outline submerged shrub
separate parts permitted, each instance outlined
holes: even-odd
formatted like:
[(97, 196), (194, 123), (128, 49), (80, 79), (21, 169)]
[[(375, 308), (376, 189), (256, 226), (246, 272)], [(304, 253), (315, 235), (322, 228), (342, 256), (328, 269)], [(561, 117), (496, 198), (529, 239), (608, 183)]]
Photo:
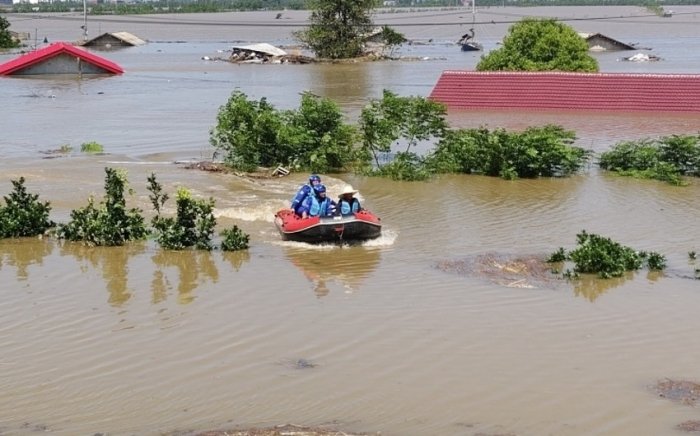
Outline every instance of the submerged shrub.
[(104, 149), (102, 145), (94, 141), (83, 143), (81, 145), (81, 152), (90, 153), (101, 153), (105, 150)]
[(576, 235), (578, 246), (567, 254), (563, 248), (552, 254), (547, 262), (558, 262), (566, 260), (574, 261), (574, 272), (566, 271), (565, 276), (571, 278), (583, 273), (597, 273), (601, 278), (620, 277), (627, 271), (639, 270), (645, 263), (651, 270), (663, 270), (666, 265), (666, 258), (661, 254), (654, 252), (649, 253), (642, 251), (638, 252), (631, 248), (622, 245), (606, 237), (587, 233), (585, 230)]
[(71, 222), (59, 227), (58, 236), (73, 241), (82, 241), (90, 245), (105, 246), (120, 246), (130, 241), (144, 239), (148, 233), (140, 209), (136, 208), (127, 209), (124, 195), (126, 191), (132, 193), (128, 186), (125, 170), (117, 170), (110, 168), (105, 168), (106, 174), (104, 200), (96, 207), (93, 197), (89, 198), (87, 207), (71, 211)]
[(222, 251), (235, 251), (247, 249), (249, 246), (249, 235), (243, 232), (238, 226), (234, 225), (232, 228), (223, 230), (220, 235), (223, 238), (221, 243), (221, 247)]
[(424, 159), (411, 152), (398, 152), (392, 161), (369, 172), (370, 175), (386, 177), (399, 181), (420, 181), (425, 180), (431, 177), (432, 173), (424, 163)]
[(41, 235), (48, 229), (55, 226), (55, 223), (49, 219), (49, 213), (51, 209), (49, 202), (39, 202), (37, 194), (32, 194), (28, 193), (25, 185), (25, 178), (20, 176), (20, 179), (11, 181), (14, 189), (9, 195), (4, 197), (5, 206), (0, 206), (0, 238), (23, 237)]
[(656, 139), (643, 139), (636, 141), (623, 141), (616, 144), (612, 150), (602, 153), (599, 159), (599, 165), (602, 169), (615, 172), (621, 175), (640, 178), (660, 180), (676, 185), (683, 185), (682, 176), (700, 177), (700, 135), (673, 135)]
[(208, 250), (212, 249), (211, 239), (214, 232), (216, 221), (213, 215), (214, 199), (200, 200), (193, 199), (189, 191), (183, 187), (179, 189), (176, 196), (176, 217), (161, 217), (161, 209), (169, 197), (162, 193), (162, 187), (157, 181), (154, 173), (148, 179), (149, 184), (148, 188), (151, 193), (150, 199), (157, 213), (151, 220), (157, 242), (165, 249), (180, 250), (191, 247)]
[(531, 127), (522, 132), (508, 132), (503, 129), (497, 129), (490, 131), (484, 127), (476, 129), (463, 129), (449, 132), (444, 139), (437, 144), (436, 149), (427, 157), (427, 165), (439, 173), (455, 173), (478, 174), (500, 177), (506, 179), (546, 177), (562, 177), (571, 175), (580, 170), (590, 157), (591, 151), (571, 145), (575, 139), (575, 133), (555, 125), (547, 125), (542, 127)]

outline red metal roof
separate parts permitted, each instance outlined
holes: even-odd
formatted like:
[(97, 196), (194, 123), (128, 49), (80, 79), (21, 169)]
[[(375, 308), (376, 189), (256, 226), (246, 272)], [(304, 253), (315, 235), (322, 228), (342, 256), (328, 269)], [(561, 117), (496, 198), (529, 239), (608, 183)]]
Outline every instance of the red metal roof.
[(625, 111), (688, 112), (700, 112), (700, 75), (676, 74), (579, 73), (555, 72), (500, 72), (444, 71), (432, 91), (429, 98), (446, 104), (449, 109), (555, 109)]
[(66, 42), (57, 42), (45, 47), (26, 54), (0, 65), (0, 75), (10, 75), (51, 58), (63, 54), (68, 54), (80, 59), (102, 69), (107, 73), (116, 74), (120, 74), (124, 72), (122, 68), (115, 63)]

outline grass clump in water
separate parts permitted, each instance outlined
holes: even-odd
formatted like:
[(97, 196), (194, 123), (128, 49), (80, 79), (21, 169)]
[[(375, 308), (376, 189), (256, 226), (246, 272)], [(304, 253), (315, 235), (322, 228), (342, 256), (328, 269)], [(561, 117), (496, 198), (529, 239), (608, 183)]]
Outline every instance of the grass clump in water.
[(81, 146), (81, 152), (88, 153), (100, 153), (104, 152), (104, 147), (99, 143), (95, 141), (91, 141), (91, 142), (82, 143)]

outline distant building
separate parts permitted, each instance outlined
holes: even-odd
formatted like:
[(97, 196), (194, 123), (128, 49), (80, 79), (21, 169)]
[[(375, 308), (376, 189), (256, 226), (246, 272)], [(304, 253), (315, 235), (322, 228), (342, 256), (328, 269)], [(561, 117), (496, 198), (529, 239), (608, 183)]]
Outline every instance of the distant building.
[(85, 42), (81, 45), (86, 46), (100, 48), (111, 48), (133, 46), (139, 46), (147, 43), (143, 40), (128, 32), (116, 32), (112, 33), (105, 33)]
[(65, 42), (57, 42), (40, 49), (30, 52), (0, 65), (0, 75), (34, 75), (71, 74), (85, 75), (112, 74), (123, 74), (123, 69), (117, 64), (99, 56)]
[(591, 51), (603, 51), (626, 50), (633, 50), (637, 49), (633, 46), (614, 39), (599, 33), (579, 33), (579, 36), (585, 39)]

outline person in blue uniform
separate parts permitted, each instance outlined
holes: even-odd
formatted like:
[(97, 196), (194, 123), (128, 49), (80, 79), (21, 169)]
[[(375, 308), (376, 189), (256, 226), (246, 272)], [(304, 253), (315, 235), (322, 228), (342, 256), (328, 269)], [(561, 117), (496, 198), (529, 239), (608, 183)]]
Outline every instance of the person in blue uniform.
[(299, 209), (302, 218), (306, 218), (318, 216), (329, 216), (333, 214), (335, 203), (326, 196), (326, 188), (324, 184), (319, 184), (313, 187), (313, 194), (306, 197)]
[(296, 213), (297, 215), (301, 215), (300, 207), (306, 198), (310, 195), (312, 191), (314, 186), (321, 184), (321, 178), (315, 174), (311, 174), (309, 177), (309, 183), (301, 186), (293, 199), (291, 203), (290, 209)]
[(358, 191), (354, 190), (351, 185), (346, 185), (341, 192), (339, 199), (336, 206), (336, 214), (345, 216), (346, 215), (350, 215), (355, 213), (362, 209), (360, 202), (357, 198), (353, 197)]

